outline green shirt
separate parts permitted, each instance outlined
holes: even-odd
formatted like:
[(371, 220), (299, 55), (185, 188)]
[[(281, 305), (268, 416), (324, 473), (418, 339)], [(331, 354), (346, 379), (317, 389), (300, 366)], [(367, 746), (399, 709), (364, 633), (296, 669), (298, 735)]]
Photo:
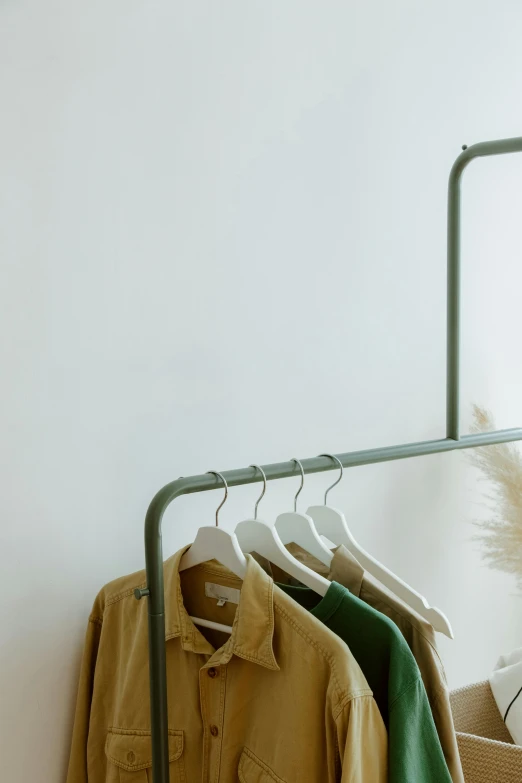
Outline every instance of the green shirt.
[(345, 641), (364, 674), (372, 691), (388, 731), (389, 741), (389, 780), (395, 783), (451, 783), (451, 777), (446, 764), (419, 669), (410, 649), (396, 625), (388, 618), (362, 601), (336, 582), (332, 583), (323, 599), (310, 588), (280, 584), (278, 586), (321, 621), (338, 636)]

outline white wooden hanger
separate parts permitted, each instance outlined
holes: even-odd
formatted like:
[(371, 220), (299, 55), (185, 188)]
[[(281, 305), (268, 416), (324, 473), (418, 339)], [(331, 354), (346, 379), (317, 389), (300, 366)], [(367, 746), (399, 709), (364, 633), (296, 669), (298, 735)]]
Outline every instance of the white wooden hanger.
[[(179, 567), (180, 572), (212, 559), (216, 560), (226, 567), (239, 578), (243, 579), (246, 573), (247, 561), (241, 549), (234, 533), (231, 534), (218, 527), (218, 515), (228, 496), (228, 486), (223, 476), (215, 471), (208, 471), (222, 479), (225, 487), (225, 495), (223, 500), (216, 510), (216, 519), (215, 526), (204, 526), (199, 529), (194, 542), (181, 559)], [(204, 619), (190, 616), (190, 618), (196, 625), (228, 633), (232, 632), (233, 627)]]
[(361, 566), (419, 614), (431, 623), (434, 629), (453, 639), (454, 637), (449, 620), (439, 609), (432, 607), (426, 599), (364, 550), (356, 541), (349, 528), (343, 513), (339, 510), (326, 505), (329, 491), (341, 481), (343, 474), (343, 466), (339, 459), (333, 455), (323, 454), (338, 462), (340, 469), (340, 476), (325, 492), (324, 506), (312, 506), (307, 509), (307, 514), (313, 519), (317, 531), (337, 545), (344, 545), (348, 550), (359, 562)]
[(275, 528), (263, 521), (257, 519), (257, 514), (259, 503), (266, 492), (266, 476), (260, 466), (251, 466), (258, 469), (262, 474), (264, 483), (263, 492), (256, 502), (254, 519), (248, 519), (241, 522), (235, 527), (235, 532), (243, 553), (256, 552), (318, 594), (324, 596), (331, 585), (329, 581), (296, 560), (286, 549)]
[(294, 457), (293, 461), (299, 466), (301, 473), (301, 485), (294, 499), (294, 511), (280, 514), (275, 521), (275, 527), (283, 544), (295, 543), (312, 555), (325, 565), (330, 566), (333, 554), (320, 537), (315, 527), (313, 519), (307, 514), (297, 513), (297, 499), (304, 486), (304, 471), (301, 462)]

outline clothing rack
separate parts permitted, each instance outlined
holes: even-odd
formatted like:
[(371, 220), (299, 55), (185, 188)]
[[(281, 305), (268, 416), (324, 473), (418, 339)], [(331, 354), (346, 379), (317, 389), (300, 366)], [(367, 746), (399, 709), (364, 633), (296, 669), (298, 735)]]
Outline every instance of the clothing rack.
[[(522, 137), (485, 142), (463, 147), (450, 172), (448, 190), (447, 298), (447, 417), (445, 438), (346, 453), (335, 455), (344, 467), (363, 465), (507, 442), (522, 440), (522, 428), (518, 428), (461, 436), (459, 430), (460, 352), (460, 302), (461, 280), (460, 270), (461, 180), (464, 169), (475, 158), (522, 151)], [(164, 512), (172, 501), (182, 495), (211, 490), (220, 486), (220, 479), (208, 473), (178, 479), (164, 486), (151, 501), (145, 519), (145, 544), (147, 587), (135, 591), (136, 599), (148, 597), (150, 691), (153, 770), (154, 783), (169, 783), (167, 684), (165, 640), (165, 611), (161, 523)], [(257, 468), (248, 467), (222, 473), (228, 485), (233, 486), (255, 483), (263, 480)], [(300, 476), (300, 469), (293, 460), (261, 466), (268, 480)], [(309, 474), (327, 471), (339, 467), (330, 457), (319, 456), (301, 460), (304, 473)]]

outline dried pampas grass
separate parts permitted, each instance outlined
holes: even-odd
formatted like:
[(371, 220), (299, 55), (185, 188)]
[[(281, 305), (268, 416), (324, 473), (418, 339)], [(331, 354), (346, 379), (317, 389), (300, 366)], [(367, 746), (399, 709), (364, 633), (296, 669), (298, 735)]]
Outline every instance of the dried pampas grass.
[[(492, 489), (486, 497), (492, 516), (488, 521), (475, 521), (475, 525), (481, 532), (474, 537), (483, 545), (483, 556), (490, 567), (513, 574), (517, 577), (518, 587), (522, 590), (522, 457), (516, 445), (512, 443), (504, 443), (470, 449), (467, 455), (470, 462), (482, 472), (484, 478), (490, 482)], [(471, 431), (475, 433), (487, 432), (495, 429), (493, 417), (488, 411), (474, 405), (473, 414), (474, 421)]]

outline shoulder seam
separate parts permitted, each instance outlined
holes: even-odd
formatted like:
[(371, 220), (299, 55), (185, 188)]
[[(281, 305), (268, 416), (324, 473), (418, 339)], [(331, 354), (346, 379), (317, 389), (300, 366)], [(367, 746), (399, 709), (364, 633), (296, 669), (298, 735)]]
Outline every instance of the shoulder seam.
[(290, 615), (287, 612), (287, 611), (274, 600), (274, 607), (299, 634), (315, 648), (322, 653), (325, 658), (331, 663), (333, 664), (333, 660), (331, 654), (313, 637)]
[(336, 720), (346, 707), (349, 704), (357, 699), (366, 698), (371, 698), (373, 701), (373, 694), (371, 690), (367, 689), (363, 689), (344, 696), (340, 703), (335, 710), (333, 714), (334, 720)]
[(108, 596), (105, 602), (105, 606), (107, 607), (120, 601), (129, 596), (134, 595), (134, 591), (139, 588), (143, 588), (146, 587), (146, 582), (142, 580), (142, 582), (126, 590), (119, 593), (113, 594)]
[[(421, 635), (421, 636), (430, 647), (436, 657), (442, 671), (444, 673), (444, 666), (440, 655), (437, 648), (429, 638), (425, 634), (421, 623), (417, 622), (416, 617), (412, 618), (399, 607), (393, 606), (386, 604), (392, 611), (397, 613), (401, 618), (409, 624), (411, 628)], [(374, 592), (371, 585), (369, 585), (363, 580), (363, 589), (380, 602), (384, 599)], [(425, 622), (429, 623), (427, 620)]]
[(400, 694), (398, 694), (388, 706), (388, 711), (390, 712), (399, 700), (403, 698), (409, 691), (420, 683), (422, 683), (422, 679), (419, 672), (419, 676), (403, 689)]
[(344, 705), (344, 702), (349, 701), (356, 696), (363, 695), (373, 695), (370, 689), (352, 691), (347, 694), (341, 687), (339, 682), (334, 658), (315, 638), (308, 634), (306, 630), (290, 616), (282, 606), (274, 599), (274, 608), (308, 643), (320, 652), (330, 665), (333, 678), (338, 695), (340, 698), (340, 703)]

